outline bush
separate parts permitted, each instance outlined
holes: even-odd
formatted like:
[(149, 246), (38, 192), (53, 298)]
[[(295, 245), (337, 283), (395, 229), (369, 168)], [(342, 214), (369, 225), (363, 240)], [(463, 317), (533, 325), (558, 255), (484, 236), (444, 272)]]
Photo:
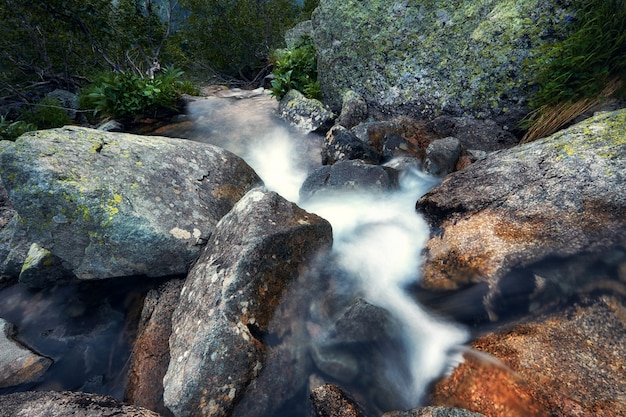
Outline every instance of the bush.
[(319, 82), (317, 80), (317, 60), (315, 47), (312, 38), (303, 36), (300, 41), (296, 43), (292, 49), (283, 49), (277, 50), (272, 58), (273, 66), (273, 79), (271, 82), (271, 92), (279, 101), (290, 89), (295, 89), (303, 93), (306, 97), (317, 99), (321, 98), (321, 90)]
[(57, 99), (46, 97), (29, 109), (22, 111), (21, 120), (28, 124), (34, 125), (38, 129), (45, 129), (61, 127), (72, 123), (72, 119), (62, 107), (61, 103)]
[(37, 130), (37, 126), (23, 121), (14, 121), (6, 120), (4, 116), (0, 116), (0, 140), (14, 140), (23, 134), (27, 132)]
[(170, 66), (156, 74), (154, 78), (145, 78), (132, 73), (121, 73), (113, 72), (103, 75), (98, 81), (82, 90), (80, 94), (79, 101), (81, 108), (92, 109), (94, 113), (121, 119), (134, 119), (144, 116), (156, 116), (158, 112), (167, 111), (175, 113), (180, 112), (180, 92), (181, 88), (188, 90), (189, 86), (178, 79), (183, 75), (183, 71)]

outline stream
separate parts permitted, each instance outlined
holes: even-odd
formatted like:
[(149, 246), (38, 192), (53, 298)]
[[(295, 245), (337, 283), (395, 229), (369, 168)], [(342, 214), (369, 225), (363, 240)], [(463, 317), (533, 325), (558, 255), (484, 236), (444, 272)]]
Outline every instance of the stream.
[[(392, 356), (399, 351), (402, 363), (374, 371), (383, 376), (399, 398), (390, 406), (400, 409), (417, 407), (429, 383), (458, 363), (463, 345), (470, 337), (467, 329), (426, 312), (405, 290), (419, 278), (420, 254), (429, 236), (428, 227), (414, 209), (416, 200), (437, 183), (436, 179), (416, 170), (407, 169), (400, 175), (400, 189), (384, 196), (362, 192), (311, 198), (301, 203), (301, 207), (326, 219), (332, 224), (334, 237), (333, 256), (351, 288), (356, 288), (365, 301), (388, 310), (402, 326), (402, 345), (382, 354)], [(55, 360), (44, 382), (0, 390), (0, 394), (29, 389), (81, 390), (123, 398), (127, 360), (143, 295), (158, 282), (141, 280), (116, 281), (53, 288), (41, 291), (26, 290), (16, 285), (0, 291), (0, 315), (18, 327), (17, 338), (41, 354)], [(323, 137), (313, 134), (304, 135), (287, 126), (276, 114), (277, 102), (265, 93), (253, 97), (239, 98), (204, 97), (190, 102), (185, 121), (156, 133), (217, 145), (239, 155), (254, 168), (270, 190), (278, 192), (286, 199), (299, 204), (299, 188), (309, 173), (320, 166), (320, 147)]]

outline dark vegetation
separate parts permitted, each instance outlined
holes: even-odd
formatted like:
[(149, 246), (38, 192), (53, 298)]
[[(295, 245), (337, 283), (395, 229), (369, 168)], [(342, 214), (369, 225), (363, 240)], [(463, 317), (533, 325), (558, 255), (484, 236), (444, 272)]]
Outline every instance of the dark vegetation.
[[(316, 72), (316, 55), (312, 39), (305, 38), (289, 49), (285, 48), (283, 34), (298, 22), (308, 19), (319, 0), (35, 0), (0, 0), (0, 139), (12, 139), (29, 130), (57, 126), (72, 122), (65, 104), (47, 96), (52, 90), (61, 89), (81, 95), (79, 101), (84, 111), (78, 115), (78, 120), (92, 122), (105, 117), (114, 117), (128, 122), (175, 113), (181, 110), (181, 93), (198, 93), (194, 85), (201, 83), (218, 83), (247, 88), (263, 85), (273, 71), (270, 87), (274, 96), (280, 99), (289, 89), (295, 88), (312, 98), (320, 98), (320, 89)], [(523, 142), (547, 135), (609, 96), (624, 96), (624, 81), (626, 70), (626, 0), (572, 0), (575, 12), (564, 23), (570, 33), (560, 42), (547, 46), (531, 64), (531, 70), (537, 74), (537, 93), (530, 103), (534, 111), (526, 120), (527, 134)]]
[(27, 130), (61, 125), (70, 122), (64, 105), (45, 96), (57, 88), (80, 94), (80, 103), (84, 110), (80, 117), (89, 119), (111, 117), (133, 120), (181, 110), (180, 94), (198, 92), (192, 85), (200, 83), (222, 83), (240, 87), (255, 87), (261, 85), (272, 70), (271, 52), (284, 46), (284, 32), (298, 22), (307, 19), (319, 0), (231, 0), (35, 0), (27, 2), (20, 0), (0, 0), (0, 138), (13, 138)]
[(273, 71), (273, 78), (271, 82), (271, 90), (273, 95), (279, 100), (291, 89), (295, 89), (300, 91), (308, 98), (321, 99), (321, 88), (317, 78), (317, 65), (316, 52), (313, 40), (309, 37), (301, 37), (299, 41), (291, 48), (282, 49), (276, 50), (272, 57)]
[(555, 131), (602, 100), (612, 96), (623, 96), (626, 77), (626, 0), (573, 0), (575, 15), (569, 17), (565, 23), (571, 27), (568, 36), (560, 42), (548, 46), (539, 60), (533, 64), (537, 77), (538, 91), (530, 104), (534, 111), (525, 127), (530, 128), (524, 140), (529, 141), (545, 136)]

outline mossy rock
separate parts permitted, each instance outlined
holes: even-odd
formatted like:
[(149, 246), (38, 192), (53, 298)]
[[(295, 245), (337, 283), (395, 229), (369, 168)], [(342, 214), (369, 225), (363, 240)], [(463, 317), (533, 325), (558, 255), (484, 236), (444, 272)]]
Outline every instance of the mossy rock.
[(27, 133), (14, 142), (0, 142), (0, 176), (8, 192), (9, 198), (29, 239), (60, 259), (65, 267), (80, 279), (97, 279), (135, 275), (160, 276), (185, 273), (212, 232), (214, 226), (248, 190), (262, 183), (260, 178), (241, 158), (218, 147), (191, 141), (98, 131), (84, 128), (68, 127)]
[(568, 2), (541, 0), (491, 0), (463, 1), (459, 0), (399, 1), (364, 0), (358, 1), (321, 0), (312, 18), (315, 45), (318, 53), (318, 75), (324, 99), (334, 108), (340, 108), (342, 93), (350, 88), (365, 98), (372, 112), (383, 114), (407, 114), (420, 118), (430, 118), (443, 114), (497, 119), (502, 123), (518, 120), (527, 113), (527, 102), (535, 75), (527, 64), (538, 58), (542, 47), (565, 36), (572, 12)]

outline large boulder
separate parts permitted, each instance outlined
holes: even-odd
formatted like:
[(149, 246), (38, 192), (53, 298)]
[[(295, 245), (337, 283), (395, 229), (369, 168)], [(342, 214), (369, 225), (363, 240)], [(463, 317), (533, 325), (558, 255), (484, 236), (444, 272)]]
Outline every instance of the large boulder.
[(328, 249), (332, 241), (331, 224), (315, 215), (308, 213), (274, 193), (258, 188), (247, 193), (218, 224), (201, 257), (189, 274), (173, 317), (170, 344), (171, 361), (164, 380), (164, 403), (177, 417), (193, 415), (216, 416), (229, 416), (235, 405), (240, 402), (247, 386), (256, 378), (264, 367), (264, 357), (269, 323), (286, 289), (298, 276), (319, 251)]
[(438, 0), (425, 2), (367, 0), (355, 2), (335, 0), (322, 0), (312, 16), (313, 36), (318, 55), (318, 72), (324, 98), (335, 110), (340, 107), (343, 92), (350, 89), (364, 96), (370, 111), (385, 114), (410, 114), (420, 118), (430, 118), (444, 113), (456, 116), (469, 115), (480, 118), (519, 120), (525, 113), (526, 101), (535, 73), (524, 65), (527, 60), (535, 58), (539, 49), (567, 31), (569, 18), (568, 3), (543, 0), (525, 0), (513, 2), (507, 0), (485, 1)]
[(448, 376), (437, 383), (433, 389), (432, 400), (433, 404), (462, 407), (490, 416), (505, 417), (562, 417), (571, 416), (590, 417), (594, 416), (613, 417), (626, 415), (626, 381), (623, 376), (626, 371), (626, 320), (623, 294), (624, 284), (617, 296), (603, 295), (599, 297), (587, 295), (561, 311), (545, 313), (522, 321), (511, 328), (485, 334), (472, 343), (475, 352), (466, 354), (465, 361)]
[(482, 282), (487, 284), (494, 293), (500, 279), (515, 268), (527, 267), (549, 257), (577, 257), (584, 253), (605, 253), (608, 249), (626, 247), (626, 111), (617, 111), (600, 115), (544, 139), (518, 147), (492, 153), (462, 171), (451, 174), (418, 201), (417, 209), (424, 214), (432, 229), (432, 235), (426, 246), (421, 287), (439, 290), (451, 290)]
[(105, 132), (75, 127), (56, 129), (27, 133), (14, 142), (0, 142), (0, 173), (13, 207), (17, 211), (30, 239), (63, 261), (63, 265), (80, 279), (96, 279), (135, 275), (162, 276), (186, 272), (211, 234), (215, 225), (248, 190), (261, 183), (259, 177), (242, 159), (218, 147), (190, 141)]

